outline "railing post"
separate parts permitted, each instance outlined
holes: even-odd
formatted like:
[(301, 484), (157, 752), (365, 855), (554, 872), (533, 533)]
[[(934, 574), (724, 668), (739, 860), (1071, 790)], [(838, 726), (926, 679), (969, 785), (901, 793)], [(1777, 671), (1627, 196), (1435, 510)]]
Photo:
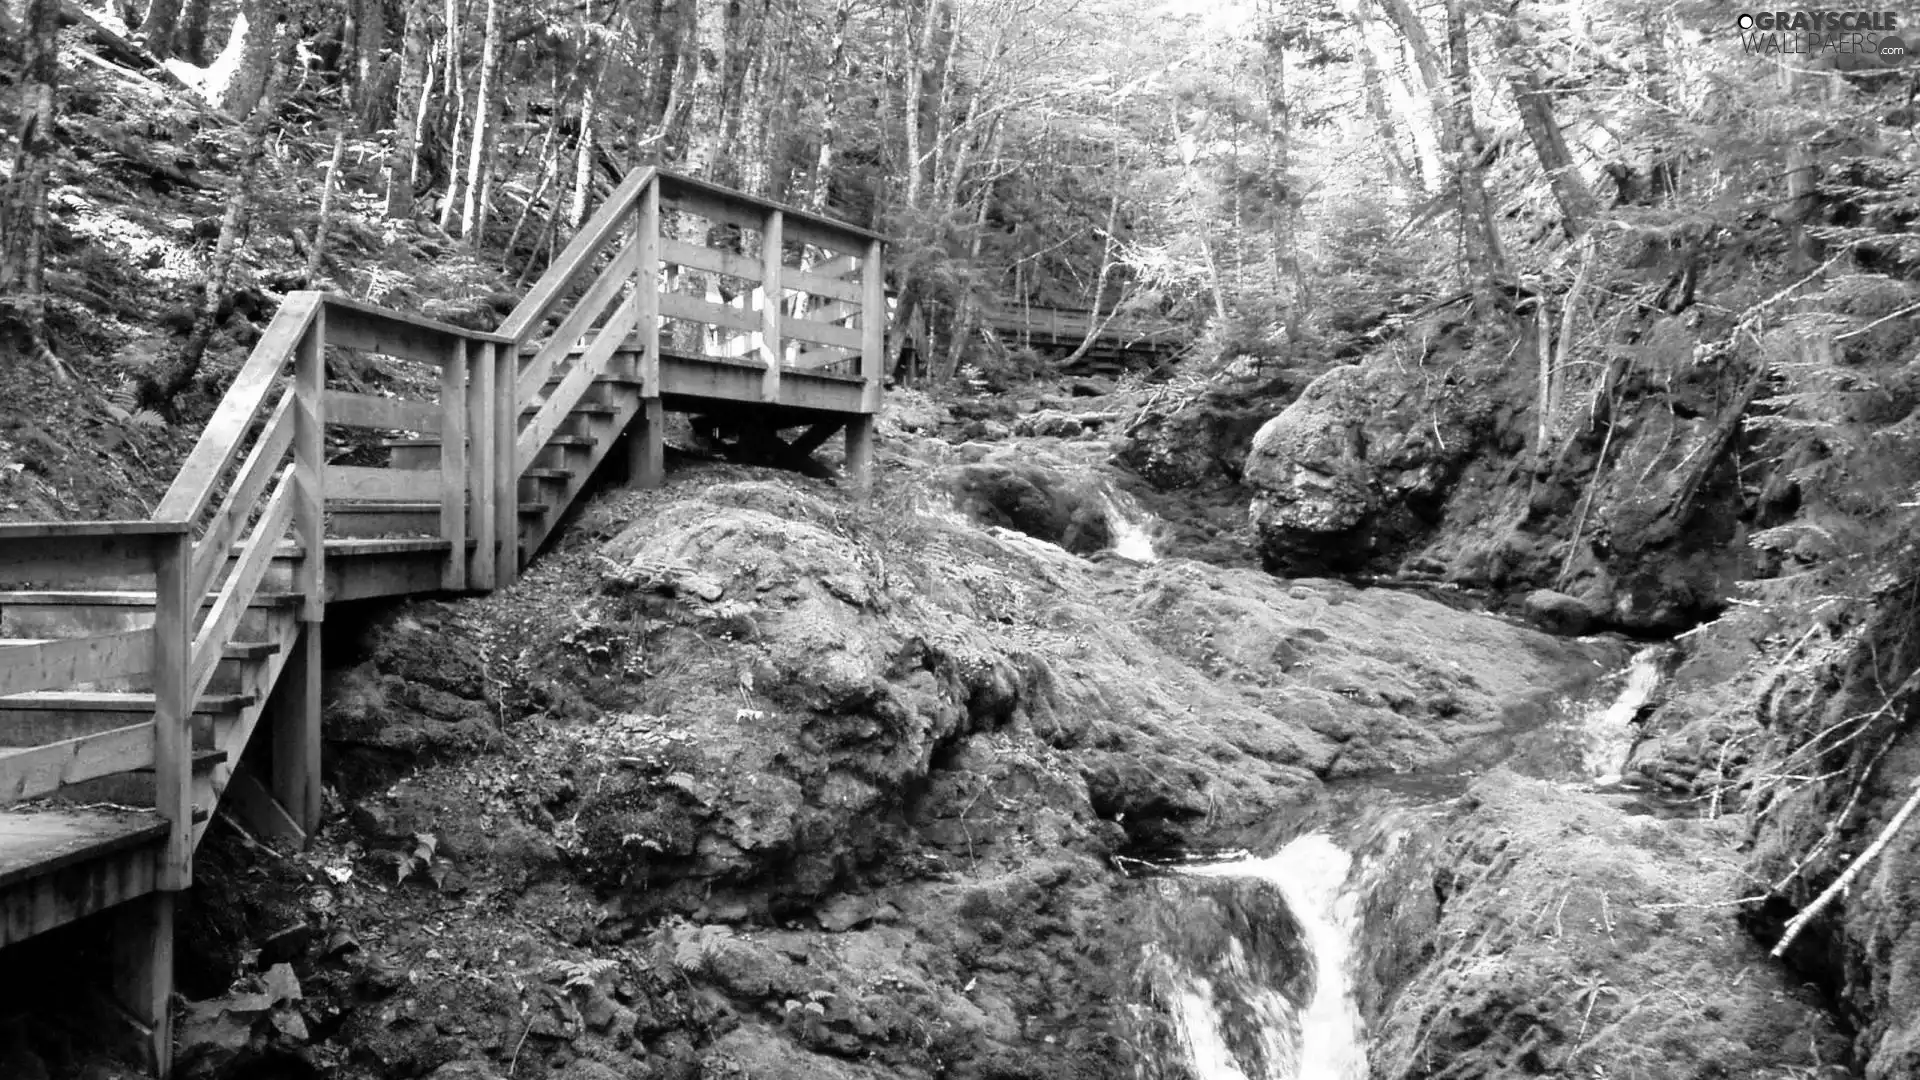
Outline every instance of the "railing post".
[(191, 884), (192, 831), (190, 718), (193, 704), (187, 697), (194, 618), (200, 598), (189, 596), (188, 585), (193, 554), (191, 533), (185, 532), (159, 538), (154, 567), (156, 586), (153, 653), (154, 719), (154, 770), (156, 811), (170, 826), (156, 869), (156, 886), (163, 891), (184, 890)]
[(440, 456), (440, 484), (441, 506), (439, 536), (452, 544), (443, 565), (441, 588), (450, 592), (467, 589), (467, 502), (468, 476), (467, 343), (465, 339), (455, 339), (449, 343), (441, 368), (440, 389), (442, 422)]
[(641, 347), (639, 370), (642, 398), (658, 398), (661, 392), (659, 380), (660, 320), (659, 316), (661, 215), (659, 181), (656, 177), (641, 193), (639, 212), (636, 217), (639, 234), (639, 260), (635, 276), (635, 288), (641, 290), (637, 330)]
[(777, 403), (780, 398), (780, 378), (781, 358), (784, 352), (781, 325), (783, 245), (783, 212), (773, 208), (765, 214), (762, 233), (762, 349), (766, 368), (760, 398), (767, 403)]
[(495, 367), (492, 426), (494, 440), (492, 482), (493, 486), (494, 538), (498, 548), (495, 563), (496, 588), (510, 587), (517, 579), (519, 570), (517, 495), (520, 472), (517, 457), (519, 402), (517, 389), (519, 348), (517, 341), (492, 345), (492, 362)]
[(324, 399), (327, 306), (322, 302), (298, 347), (295, 362), (296, 421), (294, 440), (295, 475), (298, 494), (295, 509), (295, 530), (304, 555), (295, 573), (295, 583), (302, 596), (299, 636), (283, 674), (282, 705), (276, 712), (271, 733), (274, 795), (309, 838), (320, 819), (320, 735), (321, 631), (326, 601)]
[(862, 399), (862, 411), (870, 414), (878, 411), (884, 378), (886, 322), (887, 318), (882, 240), (870, 240), (861, 270), (863, 289), (862, 316), (862, 341), (860, 371), (865, 381)]
[(471, 451), (465, 482), (475, 549), (467, 568), (469, 589), (491, 590), (496, 586), (497, 526), (494, 503), (496, 486), (495, 383), (498, 367), (495, 343), (462, 342), (467, 360), (468, 381), (463, 409), (469, 428)]

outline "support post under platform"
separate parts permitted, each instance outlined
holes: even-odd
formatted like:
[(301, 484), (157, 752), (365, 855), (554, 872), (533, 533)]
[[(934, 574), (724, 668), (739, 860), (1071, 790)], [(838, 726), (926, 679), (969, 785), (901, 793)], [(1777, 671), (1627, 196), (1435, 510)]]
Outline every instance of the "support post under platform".
[(309, 838), (313, 836), (321, 816), (321, 623), (304, 623), (283, 672), (270, 719), (273, 744), (272, 793), (293, 820)]
[(871, 491), (871, 482), (874, 416), (870, 414), (858, 414), (847, 417), (845, 432), (846, 445), (845, 460), (846, 475), (855, 489), (862, 492)]
[(660, 397), (643, 398), (640, 414), (634, 418), (628, 438), (628, 467), (629, 483), (636, 488), (652, 490), (664, 485), (664, 408)]
[(173, 1045), (171, 1011), (174, 965), (174, 892), (155, 892), (123, 904), (112, 917), (117, 919), (111, 946), (115, 997), (138, 1027), (151, 1074), (159, 1080), (168, 1080), (172, 1070)]

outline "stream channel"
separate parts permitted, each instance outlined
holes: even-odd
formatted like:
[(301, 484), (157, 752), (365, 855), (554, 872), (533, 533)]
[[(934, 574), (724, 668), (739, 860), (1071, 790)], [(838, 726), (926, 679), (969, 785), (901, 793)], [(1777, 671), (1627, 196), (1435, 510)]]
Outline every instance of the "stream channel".
[[(1495, 765), (1588, 790), (1618, 790), (1639, 717), (1658, 689), (1672, 650), (1653, 645), (1637, 652), (1623, 668), (1598, 680), (1588, 697), (1555, 701), (1449, 767), (1402, 776), (1331, 783), (1324, 801), (1287, 836), (1258, 851), (1225, 852), (1141, 869), (1174, 931), (1148, 947), (1144, 965), (1155, 996), (1173, 1016), (1174, 1041), (1186, 1071), (1202, 1080), (1364, 1080), (1369, 1072), (1360, 983), (1366, 959), (1395, 905), (1382, 891), (1409, 887), (1392, 872), (1395, 855), (1410, 834), (1443, 815), (1478, 774)], [(1645, 813), (1664, 812), (1658, 800), (1641, 799)]]

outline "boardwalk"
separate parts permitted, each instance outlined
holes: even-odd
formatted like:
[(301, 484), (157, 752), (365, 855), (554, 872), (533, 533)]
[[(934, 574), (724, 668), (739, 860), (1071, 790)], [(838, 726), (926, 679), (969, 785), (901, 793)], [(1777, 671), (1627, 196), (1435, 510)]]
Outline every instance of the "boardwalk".
[[(437, 593), (479, 593), (510, 585), (609, 457), (636, 485), (662, 483), (664, 413), (716, 415), (795, 456), (844, 431), (849, 479), (867, 484), (886, 326), (881, 237), (865, 230), (651, 168), (630, 175), (495, 333), (480, 333), (318, 292), (291, 294), (261, 338), (150, 521), (0, 524), (0, 620), (0, 972), (7, 946), (97, 912), (118, 911), (116, 994), (143, 1030), (156, 1076), (169, 1070), (173, 897), (192, 883), (193, 853), (217, 808), (264, 834), (302, 843), (320, 819), (320, 626), (333, 602)], [(413, 401), (348, 392), (328, 385), (327, 355), (346, 349), (428, 364), (440, 372), (437, 400)], [(324, 453), (329, 428), (384, 431), (385, 467), (330, 465)], [(689, 242), (709, 228), (666, 228), (673, 210), (740, 238), (724, 248)]]

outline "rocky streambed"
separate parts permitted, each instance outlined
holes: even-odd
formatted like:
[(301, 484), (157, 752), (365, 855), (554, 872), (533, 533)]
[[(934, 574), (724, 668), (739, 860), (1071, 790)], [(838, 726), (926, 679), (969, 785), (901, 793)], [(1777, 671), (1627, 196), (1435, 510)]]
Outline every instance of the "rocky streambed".
[[(1275, 576), (1216, 555), (1222, 534), (1145, 516), (1087, 432), (1017, 437), (977, 420), (963, 429), (931, 407), (897, 409), (882, 444), (879, 492), (864, 503), (819, 480), (683, 460), (663, 491), (605, 495), (513, 590), (480, 600), (425, 604), (330, 623), (328, 823), (310, 851), (273, 853), (225, 823), (215, 831), (185, 922), (181, 1075), (603, 1080), (616, 1077), (1300, 1077), (1806, 1077), (1846, 1060), (1846, 1039), (1811, 995), (1764, 958), (1735, 921), (1743, 888), (1726, 821), (1593, 783), (1640, 720), (1624, 641), (1568, 638), (1422, 594)], [(6, 1052), (56, 1073), (88, 1056), (42, 1030), (18, 1031)], [(1249, 866), (1179, 874), (1178, 861), (1232, 850)], [(1352, 1029), (1328, 1052), (1329, 1024)]]

